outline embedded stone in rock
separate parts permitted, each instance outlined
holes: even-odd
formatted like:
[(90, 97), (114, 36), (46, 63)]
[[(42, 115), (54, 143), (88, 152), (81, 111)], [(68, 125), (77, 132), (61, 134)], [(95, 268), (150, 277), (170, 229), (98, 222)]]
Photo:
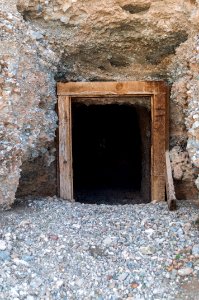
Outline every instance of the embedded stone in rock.
[(128, 61), (128, 60), (124, 55), (124, 57), (120, 55), (115, 55), (109, 59), (109, 61), (111, 65), (111, 66), (116, 67), (126, 67), (130, 65), (130, 61)]
[(138, 5), (140, 4), (135, 5), (137, 4), (128, 4), (123, 6), (122, 8), (126, 11), (127, 11), (132, 14), (135, 14), (148, 11), (151, 5), (150, 4), (149, 2), (148, 4)]

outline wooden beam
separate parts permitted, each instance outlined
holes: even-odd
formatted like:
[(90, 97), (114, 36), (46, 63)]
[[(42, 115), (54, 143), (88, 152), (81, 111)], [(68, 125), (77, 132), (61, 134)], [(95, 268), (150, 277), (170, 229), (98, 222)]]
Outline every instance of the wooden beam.
[(59, 96), (58, 99), (59, 126), (59, 161), (60, 183), (60, 197), (66, 200), (73, 200), (73, 189), (72, 166), (72, 152), (71, 121), (71, 101), (70, 97), (66, 96)]
[(166, 115), (167, 99), (166, 94), (154, 94), (152, 98), (151, 112), (152, 114), (152, 125), (151, 129), (152, 139), (152, 154), (151, 158), (152, 186), (152, 201), (157, 202), (165, 200), (165, 164), (166, 166), (165, 158), (166, 142), (167, 138), (166, 135)]
[(173, 181), (171, 165), (170, 160), (169, 153), (168, 149), (165, 153), (166, 161), (166, 185), (167, 199), (169, 210), (176, 210), (177, 206), (176, 202), (176, 198), (174, 186)]
[(57, 95), (66, 95), (76, 97), (74, 96), (83, 97), (106, 96), (112, 95), (117, 96), (125, 95), (149, 96), (155, 93), (160, 93), (165, 92), (166, 84), (162, 81), (146, 81), (137, 81), (135, 82), (80, 82), (58, 83), (57, 86)]

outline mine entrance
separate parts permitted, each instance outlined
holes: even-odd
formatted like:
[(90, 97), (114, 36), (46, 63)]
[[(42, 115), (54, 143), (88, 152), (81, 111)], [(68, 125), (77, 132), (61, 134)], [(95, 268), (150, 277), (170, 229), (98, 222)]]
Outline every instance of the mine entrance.
[[(142, 150), (148, 146), (146, 144), (143, 148), (140, 127), (140, 112), (141, 110), (132, 105), (121, 105), (117, 104), (99, 105), (88, 105), (81, 103), (72, 103), (72, 126), (73, 172), (74, 194), (76, 201), (92, 203), (105, 203), (109, 204), (113, 203), (135, 203), (150, 200), (142, 197), (141, 189), (142, 181)], [(146, 175), (150, 178), (150, 174)], [(149, 163), (149, 160), (144, 163)]]
[[(106, 191), (106, 195), (111, 198), (107, 191), (114, 190), (113, 199), (117, 193), (120, 199), (135, 199), (134, 203), (140, 203), (132, 193), (137, 193), (142, 196), (145, 202), (152, 201), (156, 202), (165, 200), (165, 188), (166, 160), (165, 152), (168, 147), (168, 107), (167, 96), (168, 88), (164, 82), (140, 81), (140, 82), (73, 82), (57, 84), (58, 103), (59, 125), (59, 193), (62, 198), (71, 201), (81, 199), (83, 192), (83, 199), (86, 191), (89, 202), (88, 189), (92, 199), (96, 198), (93, 193), (100, 195), (99, 191)], [(125, 190), (130, 196), (120, 195)], [(143, 104), (143, 96), (148, 104)]]

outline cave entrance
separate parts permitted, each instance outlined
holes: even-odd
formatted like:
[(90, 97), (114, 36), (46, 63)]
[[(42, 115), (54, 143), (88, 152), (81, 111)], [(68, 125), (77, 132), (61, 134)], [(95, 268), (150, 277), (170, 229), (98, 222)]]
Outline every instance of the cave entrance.
[(167, 88), (164, 82), (124, 82), (120, 83), (112, 82), (100, 83), (58, 83), (59, 140), (59, 164), (60, 196), (65, 199), (91, 203), (122, 203), (140, 203), (152, 201), (165, 201), (165, 151), (168, 142), (167, 119)]

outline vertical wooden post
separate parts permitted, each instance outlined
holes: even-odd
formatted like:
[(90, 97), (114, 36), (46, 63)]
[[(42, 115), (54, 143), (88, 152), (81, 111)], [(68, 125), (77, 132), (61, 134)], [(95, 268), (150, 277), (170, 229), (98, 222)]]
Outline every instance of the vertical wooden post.
[(67, 96), (59, 96), (58, 99), (58, 103), (59, 125), (59, 159), (60, 181), (60, 197), (66, 200), (73, 200), (73, 185), (72, 162), (72, 145), (71, 122), (71, 98)]
[(167, 201), (169, 209), (170, 210), (176, 210), (177, 206), (176, 201), (175, 190), (173, 182), (172, 172), (170, 160), (169, 153), (168, 149), (165, 154), (166, 158), (166, 183)]
[(165, 154), (167, 138), (166, 135), (167, 131), (166, 126), (166, 118), (167, 100), (166, 93), (155, 93), (152, 97), (152, 108), (151, 106), (152, 112), (152, 151), (151, 160), (152, 184), (151, 182), (152, 188), (152, 200), (157, 202), (165, 200), (165, 169), (166, 165), (165, 158)]

